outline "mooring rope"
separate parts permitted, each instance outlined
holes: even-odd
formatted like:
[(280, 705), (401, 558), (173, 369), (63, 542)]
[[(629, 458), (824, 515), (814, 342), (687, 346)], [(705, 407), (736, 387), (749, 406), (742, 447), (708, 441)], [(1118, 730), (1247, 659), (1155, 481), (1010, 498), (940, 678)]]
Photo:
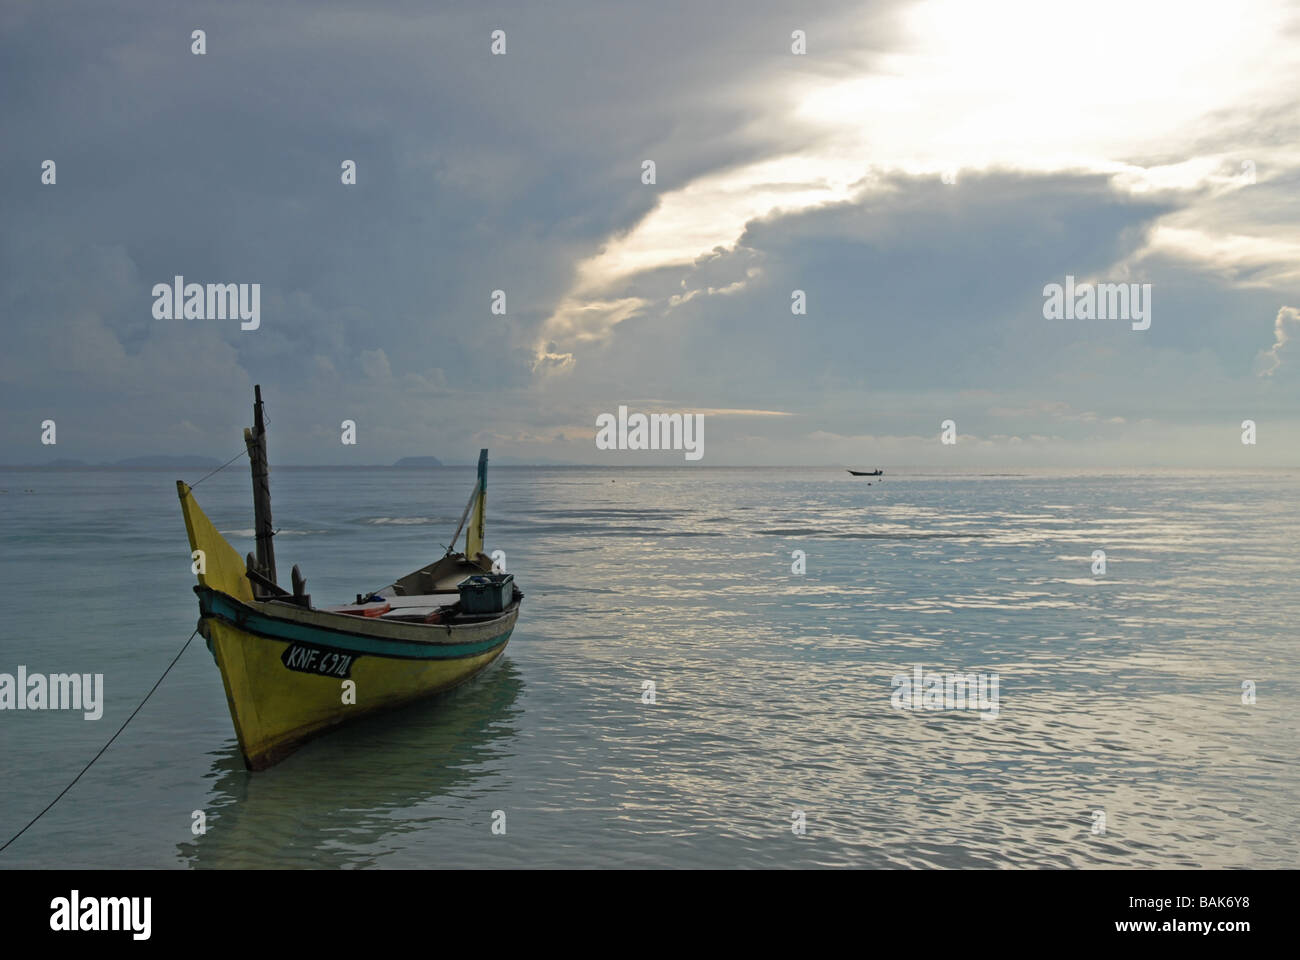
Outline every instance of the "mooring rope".
[(31, 827), (61, 799), (105, 752), (136, 715), (156, 690), (183, 654), (198, 632), (197, 626), (181, 649), (145, 697), (111, 738), (62, 791), (31, 821), (0, 847), (0, 854)]

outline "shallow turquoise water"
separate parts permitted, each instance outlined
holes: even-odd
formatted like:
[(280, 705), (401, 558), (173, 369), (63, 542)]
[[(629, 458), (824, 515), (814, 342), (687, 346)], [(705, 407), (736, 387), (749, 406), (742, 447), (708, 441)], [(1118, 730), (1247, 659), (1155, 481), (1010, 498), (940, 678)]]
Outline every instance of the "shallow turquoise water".
[[(870, 485), (839, 470), (493, 468), (487, 548), (501, 548), (528, 599), (506, 655), (487, 675), (444, 698), (351, 726), (315, 742), (264, 774), (243, 770), (215, 664), (197, 639), (140, 714), (66, 797), (0, 857), (0, 867), (857, 866), (1297, 867), (1296, 623), (1300, 623), (1300, 511), (1295, 472), (1002, 475), (902, 472)], [(6, 585), (0, 672), (103, 672), (108, 702), (99, 722), (68, 713), (0, 711), (0, 843), (51, 800), (128, 716), (193, 629), (197, 611), (173, 475), (161, 471), (0, 471), (0, 581)], [(299, 562), (317, 603), (349, 600), (441, 554), (473, 481), (470, 470), (278, 470), (272, 475), (280, 575)], [(918, 664), (935, 671), (998, 674), (999, 716), (895, 710), (890, 679)], [(197, 487), (199, 502), (242, 553), (252, 548), (249, 480), (241, 462)], [(1094, 549), (1107, 551), (1107, 574), (1091, 573)], [(207, 834), (192, 835), (193, 811), (206, 812)], [(806, 553), (806, 574), (791, 573), (793, 550)], [(1256, 683), (1258, 702), (1242, 704), (1244, 680)], [(656, 704), (641, 702), (645, 680), (656, 683)], [(794, 810), (806, 817), (806, 835), (791, 833)], [(505, 812), (506, 834), (491, 832), (496, 810)]]

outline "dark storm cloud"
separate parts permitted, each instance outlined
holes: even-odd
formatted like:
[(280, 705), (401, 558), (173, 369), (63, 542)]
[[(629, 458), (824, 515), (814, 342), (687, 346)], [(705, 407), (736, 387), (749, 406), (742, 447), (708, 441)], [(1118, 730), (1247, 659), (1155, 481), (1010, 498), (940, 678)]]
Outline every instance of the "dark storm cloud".
[[(8, 5), (0, 21), (1, 146), (0, 310), (7, 339), (0, 366), (7, 462), (162, 453), (222, 454), (237, 447), (253, 381), (263, 383), (275, 411), (277, 454), (287, 462), (384, 462), (412, 453), (468, 460), (481, 442), (518, 455), (590, 460), (593, 416), (623, 402), (794, 413), (792, 417), (729, 417), (709, 437), (738, 462), (775, 462), (812, 434), (930, 436), (943, 410), (980, 434), (1087, 432), (1116, 419), (1240, 419), (1242, 410), (1284, 411), (1298, 396), (1288, 359), (1267, 379), (1253, 373), (1281, 307), (1293, 303), (1286, 253), (1251, 252), (1230, 268), (1160, 252), (1134, 259), (1164, 220), (1195, 213), (1243, 234), (1283, 225), (1296, 200), (1278, 158), (1259, 155), (1260, 185), (1207, 202), (1204, 191), (1127, 193), (1102, 173), (966, 172), (954, 186), (861, 163), (873, 188), (850, 201), (763, 215), (692, 264), (645, 269), (621, 281), (620, 295), (646, 301), (604, 339), (572, 346), (574, 365), (556, 376), (535, 367), (537, 342), (573, 286), (578, 266), (636, 227), (667, 195), (698, 178), (818, 148), (821, 132), (790, 113), (789, 93), (812, 74), (832, 79), (869, 73), (899, 40), (896, 4), (681, 3), (646, 5), (210, 4)], [(1121, 324), (1044, 322), (1041, 287), (1071, 275), (1130, 269), (1156, 285), (1155, 322), (1143, 335)], [(262, 284), (262, 327), (246, 333), (231, 321), (154, 319), (151, 288), (180, 274), (190, 281)], [(1294, 113), (1261, 107), (1253, 115), (1275, 150), (1293, 139)], [(1227, 154), (1245, 133), (1227, 115), (1200, 140)], [(59, 447), (40, 447), (38, 424), (57, 418)], [(790, 32), (808, 30), (810, 57), (791, 57)], [(358, 448), (339, 445), (339, 422), (358, 421)], [(658, 188), (639, 184), (641, 160), (657, 161)], [(808, 316), (790, 315), (790, 290), (808, 292)], [(505, 29), (509, 54), (489, 56), (489, 34)], [(58, 162), (58, 186), (40, 185), (40, 163)], [(357, 186), (340, 185), (342, 160), (357, 161)], [(507, 291), (508, 315), (489, 313), (492, 290)], [(207, 31), (207, 55), (190, 54), (190, 32)], [(771, 193), (797, 195), (804, 183), (771, 183)]]

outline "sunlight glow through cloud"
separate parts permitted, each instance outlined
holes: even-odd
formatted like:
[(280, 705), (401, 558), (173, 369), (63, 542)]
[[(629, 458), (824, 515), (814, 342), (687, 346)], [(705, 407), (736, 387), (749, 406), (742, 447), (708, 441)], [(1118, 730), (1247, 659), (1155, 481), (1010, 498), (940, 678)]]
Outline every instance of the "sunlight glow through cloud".
[[(1224, 121), (1211, 118), (1291, 104), (1300, 48), (1293, 40), (1294, 10), (1279, 0), (1248, 0), (1231, 6), (1144, 0), (1094, 0), (1046, 3), (1029, 0), (925, 0), (903, 10), (904, 44), (876, 60), (868, 74), (847, 79), (808, 78), (792, 102), (789, 88), (772, 91), (770, 124), (809, 129), (813, 134), (801, 151), (711, 173), (668, 192), (638, 225), (579, 266), (570, 294), (548, 320), (537, 348), (539, 356), (606, 338), (617, 324), (652, 306), (650, 301), (623, 296), (628, 280), (649, 270), (687, 265), (712, 250), (733, 248), (749, 221), (778, 211), (793, 212), (846, 201), (871, 188), (873, 172), (895, 171), (936, 177), (943, 171), (1000, 167), (1034, 172), (1081, 171), (1111, 175), (1117, 189), (1139, 192), (1155, 189), (1235, 188), (1222, 171), (1232, 159), (1198, 147), (1198, 138), (1214, 136)], [(665, 309), (692, 298), (678, 295)], [(1238, 249), (1243, 241), (1233, 240), (1225, 253)], [(1274, 253), (1288, 241), (1273, 239)]]

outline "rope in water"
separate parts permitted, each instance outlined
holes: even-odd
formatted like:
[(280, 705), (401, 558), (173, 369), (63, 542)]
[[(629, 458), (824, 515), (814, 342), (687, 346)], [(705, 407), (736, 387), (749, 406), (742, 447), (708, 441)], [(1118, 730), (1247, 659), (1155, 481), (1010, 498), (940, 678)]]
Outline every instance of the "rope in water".
[(149, 699), (181, 657), (198, 632), (196, 628), (149, 692), (112, 737), (61, 792), (31, 821), (0, 847), (1, 853), (47, 813), (79, 780), (113, 743)]
[[(111, 745), (143, 707), (184, 653), (198, 632), (197, 627), (189, 637), (155, 684), (109, 740), (61, 792), (33, 819), (0, 847), (0, 854), (47, 813), (80, 779)], [(246, 447), (220, 466), (210, 471), (190, 486), (192, 488), (229, 466), (242, 456), (247, 454)]]

